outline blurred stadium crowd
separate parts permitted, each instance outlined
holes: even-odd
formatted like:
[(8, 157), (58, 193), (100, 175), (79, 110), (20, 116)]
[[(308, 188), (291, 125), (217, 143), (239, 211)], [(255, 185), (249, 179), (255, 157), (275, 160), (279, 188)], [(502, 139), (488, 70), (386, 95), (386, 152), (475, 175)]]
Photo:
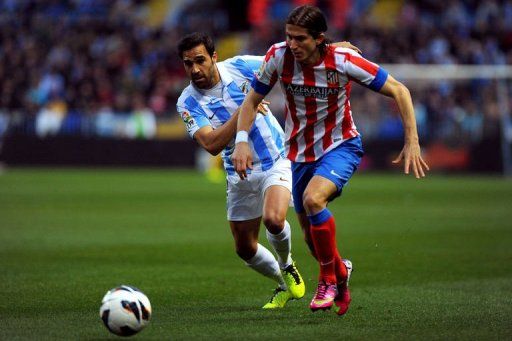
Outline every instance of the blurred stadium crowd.
[[(399, 63), (432, 64), (512, 64), (512, 0), (395, 0), (391, 1), (363, 0), (286, 1), (280, 0), (225, 1), (215, 0), (66, 0), (0, 0), (0, 137), (8, 131), (45, 136), (58, 134), (134, 138), (159, 138), (184, 136), (184, 130), (175, 113), (175, 101), (187, 82), (174, 47), (182, 35), (197, 30), (209, 32), (214, 36), (221, 59), (237, 54), (264, 54), (272, 43), (284, 40), (283, 27), (286, 16), (293, 7), (305, 3), (314, 3), (323, 9), (330, 21), (329, 37), (333, 40), (348, 40), (361, 48), (365, 57), (380, 64)], [(424, 139), (470, 143), (499, 133), (499, 113), (493, 80), (475, 80), (468, 81), (407, 84), (413, 92), (420, 133)], [(355, 91), (352, 102), (357, 124), (367, 139), (396, 139), (401, 137), (400, 121), (390, 103), (364, 91)], [(282, 113), (282, 101), (275, 95), (274, 109)]]

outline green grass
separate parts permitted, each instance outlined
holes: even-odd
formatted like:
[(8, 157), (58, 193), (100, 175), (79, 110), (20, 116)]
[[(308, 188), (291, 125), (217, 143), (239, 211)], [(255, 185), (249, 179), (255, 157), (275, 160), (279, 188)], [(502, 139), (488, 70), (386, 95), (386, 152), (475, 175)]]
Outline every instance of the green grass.
[[(347, 315), (341, 319), (331, 312), (310, 313), (307, 305), (316, 284), (317, 266), (307, 250), (292, 210), (288, 213), (294, 236), (294, 255), (306, 281), (307, 293), (303, 300), (290, 302), (284, 310), (263, 312), (260, 308), (269, 297), (275, 284), (249, 270), (235, 255), (231, 235), (225, 219), (225, 184), (213, 184), (191, 171), (151, 170), (94, 170), (7, 169), (0, 177), (0, 340), (68, 340), (113, 339), (99, 319), (100, 300), (108, 289), (119, 284), (134, 284), (147, 294), (153, 306), (153, 320), (135, 339), (201, 339), (288, 340), (311, 339), (335, 340), (346, 339), (468, 339), (495, 340), (512, 338), (512, 181), (494, 178), (432, 176), (420, 181), (400, 175), (382, 175), (356, 174), (340, 199), (329, 205), (338, 222), (338, 244), (343, 255), (351, 259), (356, 269), (351, 282), (353, 302)], [(267, 245), (263, 232), (260, 239)]]

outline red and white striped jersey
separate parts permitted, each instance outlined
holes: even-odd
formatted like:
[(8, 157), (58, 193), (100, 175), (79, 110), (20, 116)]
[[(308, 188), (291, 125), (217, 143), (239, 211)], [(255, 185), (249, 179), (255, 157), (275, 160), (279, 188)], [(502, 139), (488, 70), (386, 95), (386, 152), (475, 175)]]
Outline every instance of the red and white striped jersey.
[(350, 99), (351, 79), (375, 91), (379, 91), (385, 82), (388, 75), (386, 71), (375, 64), (363, 58), (356, 52), (350, 49), (328, 45), (324, 57), (316, 66), (304, 66), (296, 62), (291, 51), (286, 42), (282, 42), (271, 46), (257, 75), (252, 84), (253, 89), (259, 94), (266, 95), (278, 80), (286, 100), (286, 119), (285, 128), (287, 157), (293, 162), (313, 162), (348, 139), (359, 135), (353, 120), (349, 98)]

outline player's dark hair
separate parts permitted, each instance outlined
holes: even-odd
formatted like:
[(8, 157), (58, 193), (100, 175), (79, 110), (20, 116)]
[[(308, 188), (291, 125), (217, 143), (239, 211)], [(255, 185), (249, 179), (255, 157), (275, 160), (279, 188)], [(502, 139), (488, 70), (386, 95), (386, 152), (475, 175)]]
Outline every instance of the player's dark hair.
[(215, 46), (211, 37), (205, 33), (201, 32), (195, 32), (185, 36), (179, 41), (178, 45), (178, 53), (180, 58), (183, 59), (183, 52), (189, 50), (202, 44), (204, 45), (211, 58), (215, 50)]
[[(290, 12), (287, 19), (286, 24), (289, 24), (299, 26), (305, 28), (312, 37), (316, 39), (321, 33), (325, 33), (328, 28), (326, 19), (324, 14), (318, 7), (309, 5), (304, 5), (296, 8)], [(331, 42), (326, 38), (324, 42), (319, 47), (323, 50), (326, 44)]]

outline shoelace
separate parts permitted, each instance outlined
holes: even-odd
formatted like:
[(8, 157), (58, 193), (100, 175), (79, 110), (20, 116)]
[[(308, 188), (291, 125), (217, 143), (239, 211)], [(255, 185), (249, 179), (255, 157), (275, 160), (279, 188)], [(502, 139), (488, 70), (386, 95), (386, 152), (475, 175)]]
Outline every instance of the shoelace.
[(317, 291), (315, 298), (316, 299), (324, 299), (328, 288), (329, 286), (327, 283), (323, 282), (322, 282), (318, 284)]
[(280, 292), (284, 292), (286, 290), (284, 290), (279, 287), (275, 289), (273, 295), (270, 300), (270, 301), (272, 304), (274, 300)]
[(296, 284), (300, 284), (300, 280), (299, 275), (297, 272), (297, 270), (292, 264), (287, 268), (284, 271), (288, 273), (293, 277)]

